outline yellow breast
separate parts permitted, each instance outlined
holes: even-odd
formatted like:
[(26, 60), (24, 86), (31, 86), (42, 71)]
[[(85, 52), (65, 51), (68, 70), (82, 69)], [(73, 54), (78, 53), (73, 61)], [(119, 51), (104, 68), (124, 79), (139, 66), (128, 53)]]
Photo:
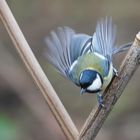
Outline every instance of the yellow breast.
[(108, 75), (105, 77), (104, 78), (104, 82), (102, 87), (102, 91), (104, 91), (107, 87), (111, 81), (113, 76), (113, 65), (111, 63)]

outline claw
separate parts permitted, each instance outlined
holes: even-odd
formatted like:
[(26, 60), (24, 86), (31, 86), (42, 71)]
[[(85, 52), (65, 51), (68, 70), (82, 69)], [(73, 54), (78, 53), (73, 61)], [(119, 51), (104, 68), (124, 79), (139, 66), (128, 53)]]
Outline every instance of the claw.
[(114, 75), (118, 77), (118, 70), (114, 68), (113, 69)]
[(97, 98), (99, 105), (99, 106), (104, 107), (106, 106), (103, 104), (103, 98), (102, 94), (98, 92), (97, 94)]
[(118, 77), (119, 75), (118, 76), (118, 72), (114, 67), (113, 69), (114, 75)]

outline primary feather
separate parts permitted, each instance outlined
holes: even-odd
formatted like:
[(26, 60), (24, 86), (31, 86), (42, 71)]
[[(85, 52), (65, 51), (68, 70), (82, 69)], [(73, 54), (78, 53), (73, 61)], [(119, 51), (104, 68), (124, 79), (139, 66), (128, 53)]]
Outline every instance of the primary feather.
[(110, 17), (108, 20), (107, 16), (105, 19), (102, 19), (98, 22), (97, 23), (96, 29), (95, 34), (94, 32), (92, 39), (93, 37), (92, 42), (92, 46), (91, 48), (93, 52), (99, 52), (97, 53), (101, 54), (110, 60), (112, 60), (113, 49), (115, 45), (116, 30), (116, 26), (112, 24), (112, 20)]

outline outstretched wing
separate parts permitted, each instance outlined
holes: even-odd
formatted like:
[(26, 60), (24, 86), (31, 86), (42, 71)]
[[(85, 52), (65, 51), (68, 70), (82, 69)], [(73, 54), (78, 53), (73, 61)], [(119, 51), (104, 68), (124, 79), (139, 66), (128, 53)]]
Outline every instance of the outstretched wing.
[(96, 52), (104, 56), (110, 60), (110, 61), (112, 60), (112, 56), (115, 54), (128, 50), (132, 44), (131, 42), (120, 46), (121, 47), (117, 47), (115, 46), (116, 30), (116, 26), (112, 24), (112, 18), (108, 18), (106, 17), (105, 19), (101, 19), (101, 20), (97, 22), (96, 30), (92, 37), (92, 43), (91, 50), (92, 52)]
[(69, 78), (69, 74), (68, 72), (70, 68), (70, 67), (75, 60), (81, 55), (87, 52), (90, 47), (91, 43), (91, 36), (84, 34), (76, 34), (71, 28), (67, 27), (58, 27), (56, 31), (52, 31), (50, 34), (50, 36), (46, 37), (45, 41), (47, 45), (47, 46), (45, 49), (45, 55), (48, 61), (55, 66), (58, 71), (64, 76), (68, 78)]
[(112, 59), (113, 49), (113, 48), (115, 44), (116, 30), (116, 26), (112, 24), (112, 20), (113, 19), (105, 17), (107, 18), (103, 19), (101, 19), (98, 23), (97, 21), (96, 31), (93, 35), (92, 40), (92, 45), (91, 49), (94, 53), (95, 52), (99, 53), (104, 56), (110, 60)]

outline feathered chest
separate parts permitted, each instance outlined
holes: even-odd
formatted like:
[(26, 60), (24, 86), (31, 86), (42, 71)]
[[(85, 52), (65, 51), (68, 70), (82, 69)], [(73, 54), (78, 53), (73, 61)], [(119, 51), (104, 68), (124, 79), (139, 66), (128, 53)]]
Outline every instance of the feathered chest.
[(108, 60), (103, 56), (97, 53), (88, 53), (86, 54), (85, 54), (81, 56), (75, 61), (74, 62), (71, 66), (69, 72), (70, 77), (72, 81), (78, 85), (79, 85), (79, 77), (81, 72), (87, 69), (91, 69), (96, 71), (100, 73), (100, 74), (103, 78), (107, 76), (109, 72), (110, 65)]

